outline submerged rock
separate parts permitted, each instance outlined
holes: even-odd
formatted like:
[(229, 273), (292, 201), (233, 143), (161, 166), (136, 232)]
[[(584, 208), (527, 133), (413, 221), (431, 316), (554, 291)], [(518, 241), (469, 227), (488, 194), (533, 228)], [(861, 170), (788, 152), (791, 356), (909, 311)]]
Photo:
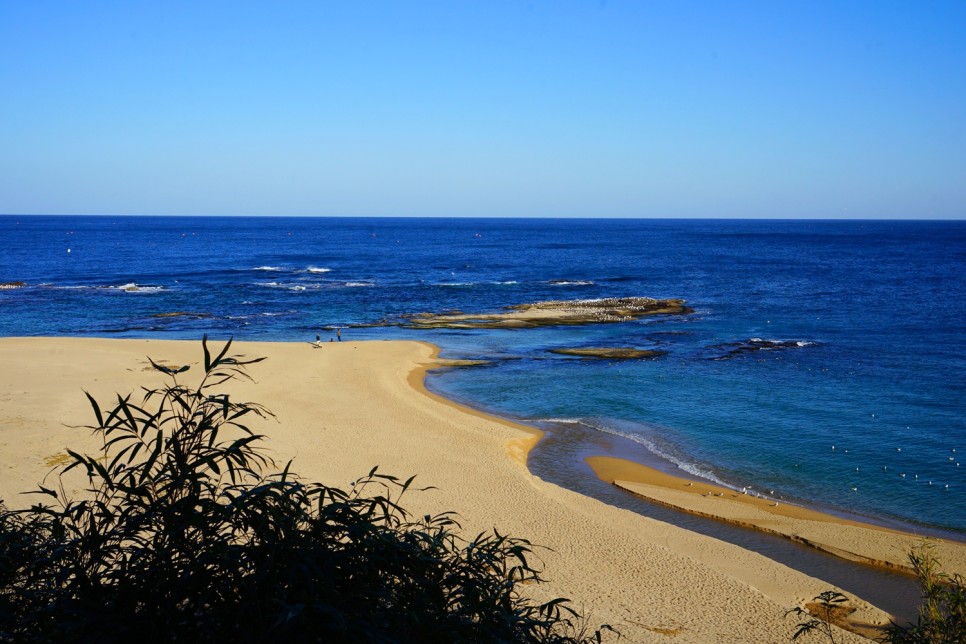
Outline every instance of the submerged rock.
[(660, 350), (648, 349), (639, 349), (631, 347), (580, 347), (578, 348), (568, 348), (550, 349), (551, 353), (589, 358), (609, 359), (614, 360), (639, 359), (654, 359), (668, 354), (669, 352)]
[(626, 297), (580, 300), (555, 300), (509, 306), (502, 313), (476, 314), (444, 313), (440, 314), (424, 313), (408, 316), (400, 325), (409, 328), (489, 329), (498, 328), (527, 328), (621, 322), (653, 315), (684, 315), (694, 311), (681, 299), (658, 299), (643, 297)]
[(198, 319), (204, 319), (212, 317), (210, 313), (201, 313), (177, 311), (176, 312), (172, 312), (153, 314), (148, 317), (155, 318), (164, 318), (187, 317)]
[(744, 341), (724, 343), (713, 345), (711, 349), (724, 351), (720, 354), (709, 359), (716, 360), (724, 360), (733, 358), (742, 355), (762, 351), (802, 348), (815, 345), (815, 342), (799, 340), (770, 340), (758, 338), (753, 338)]
[(438, 365), (433, 369), (467, 368), (474, 367), (484, 367), (491, 366), (496, 362), (492, 360), (472, 359), (438, 359)]

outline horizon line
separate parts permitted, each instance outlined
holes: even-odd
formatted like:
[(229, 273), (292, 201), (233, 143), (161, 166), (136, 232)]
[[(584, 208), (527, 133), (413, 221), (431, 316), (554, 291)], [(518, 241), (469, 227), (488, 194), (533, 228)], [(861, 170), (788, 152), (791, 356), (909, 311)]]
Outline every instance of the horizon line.
[(568, 216), (564, 215), (542, 216), (490, 215), (296, 215), (274, 214), (147, 214), (143, 213), (127, 214), (104, 213), (0, 213), (0, 217), (82, 217), (163, 218), (198, 218), (295, 219), (377, 219), (424, 220), (428, 219), (489, 220), (563, 220), (586, 221), (780, 221), (840, 221), (845, 222), (868, 221), (923, 222), (955, 222), (966, 221), (966, 217), (943, 218), (883, 217), (870, 216), (866, 217), (837, 217), (823, 216), (801, 217), (747, 217), (713, 216), (691, 217), (634, 216)]

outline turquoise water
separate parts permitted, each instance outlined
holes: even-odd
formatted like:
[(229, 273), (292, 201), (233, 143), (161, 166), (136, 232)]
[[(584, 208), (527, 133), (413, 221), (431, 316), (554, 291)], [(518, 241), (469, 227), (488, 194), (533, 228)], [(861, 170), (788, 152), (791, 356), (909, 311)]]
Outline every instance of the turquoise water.
[[(0, 289), (0, 335), (66, 335), (198, 339), (203, 335), (258, 340), (310, 340), (327, 327), (343, 326), (346, 339), (413, 338), (440, 344), (446, 356), (487, 358), (490, 366), (442, 372), (431, 377), (434, 389), (489, 410), (586, 437), (618, 435), (617, 452), (642, 450), (669, 466), (724, 483), (876, 518), (891, 519), (966, 533), (966, 391), (961, 374), (966, 363), (966, 222), (901, 222), (423, 219), (127, 218), (0, 216), (0, 282), (25, 282), (23, 287)], [(493, 311), (507, 305), (549, 299), (582, 299), (635, 295), (685, 298), (696, 313), (607, 325), (520, 330), (420, 331), (370, 324), (395, 322), (406, 313), (446, 310)], [(590, 361), (554, 355), (548, 349), (575, 346), (628, 346), (665, 349), (667, 356), (651, 361)], [(175, 311), (192, 315), (153, 317)]]

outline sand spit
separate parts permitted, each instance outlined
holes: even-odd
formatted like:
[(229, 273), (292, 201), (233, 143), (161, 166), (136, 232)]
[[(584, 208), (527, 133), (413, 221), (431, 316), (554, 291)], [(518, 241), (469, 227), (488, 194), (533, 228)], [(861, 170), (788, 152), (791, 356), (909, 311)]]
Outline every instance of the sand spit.
[(667, 299), (661, 300), (644, 297), (627, 297), (581, 300), (556, 300), (509, 306), (504, 312), (485, 314), (445, 313), (424, 313), (408, 316), (401, 325), (407, 328), (489, 329), (494, 328), (524, 328), (621, 322), (651, 315), (682, 315), (694, 312), (680, 299)]
[[(268, 436), (266, 444), (280, 465), (293, 458), (292, 470), (309, 479), (344, 487), (376, 465), (383, 472), (405, 477), (417, 473), (416, 485), (436, 488), (404, 497), (401, 503), (416, 515), (457, 509), (467, 537), (495, 528), (549, 547), (541, 553), (549, 583), (527, 589), (538, 599), (566, 596), (596, 624), (607, 623), (619, 629), (625, 642), (787, 642), (797, 620), (784, 614), (790, 608), (802, 605), (831, 585), (741, 548), (584, 497), (535, 478), (524, 466), (526, 452), (539, 438), (539, 432), (460, 407), (426, 391), (422, 384), (426, 370), (440, 366), (434, 346), (413, 342), (336, 342), (315, 350), (307, 343), (236, 343), (233, 348), (249, 357), (267, 357), (250, 370), (256, 382), (232, 382), (231, 396), (266, 404), (278, 417), (254, 428)], [(197, 372), (202, 350), (198, 342), (54, 338), (0, 339), (0, 488), (0, 496), (11, 506), (27, 506), (38, 498), (17, 493), (32, 488), (62, 459), (66, 446), (88, 451), (97, 448), (87, 431), (64, 425), (89, 423), (92, 417), (82, 387), (103, 402), (159, 381), (146, 357), (172, 365), (192, 365), (181, 378), (188, 383)], [(858, 599), (856, 619), (883, 624), (889, 617)], [(865, 642), (857, 635), (840, 631), (838, 641)]]
[(736, 490), (678, 477), (633, 462), (609, 457), (588, 457), (587, 462), (600, 478), (630, 492), (660, 504), (697, 515), (712, 518), (782, 536), (789, 539), (850, 560), (911, 573), (907, 555), (914, 548), (928, 543), (947, 573), (966, 574), (966, 544), (958, 542), (911, 534), (869, 524), (857, 522), (785, 502), (775, 498), (768, 490)]

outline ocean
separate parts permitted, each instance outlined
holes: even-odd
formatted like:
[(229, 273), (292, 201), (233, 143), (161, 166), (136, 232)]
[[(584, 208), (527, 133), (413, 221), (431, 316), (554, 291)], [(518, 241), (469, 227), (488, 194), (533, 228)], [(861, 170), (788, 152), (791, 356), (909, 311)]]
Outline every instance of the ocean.
[[(427, 382), (433, 390), (484, 410), (546, 428), (554, 439), (534, 451), (533, 466), (539, 475), (565, 482), (591, 475), (581, 459), (592, 452), (628, 456), (678, 472), (876, 521), (966, 534), (966, 222), (726, 220), (631, 220), (14, 216), (0, 216), (0, 336), (64, 335), (132, 338), (306, 341), (334, 338), (338, 326), (345, 340), (416, 339), (436, 343), (445, 357), (481, 359), (486, 365), (435, 372)], [(623, 297), (684, 298), (694, 313), (607, 324), (523, 329), (407, 329), (397, 324), (408, 314), (445, 311), (494, 312), (506, 306), (537, 301)], [(550, 353), (551, 348), (633, 347), (667, 352), (656, 360), (586, 360)]]

